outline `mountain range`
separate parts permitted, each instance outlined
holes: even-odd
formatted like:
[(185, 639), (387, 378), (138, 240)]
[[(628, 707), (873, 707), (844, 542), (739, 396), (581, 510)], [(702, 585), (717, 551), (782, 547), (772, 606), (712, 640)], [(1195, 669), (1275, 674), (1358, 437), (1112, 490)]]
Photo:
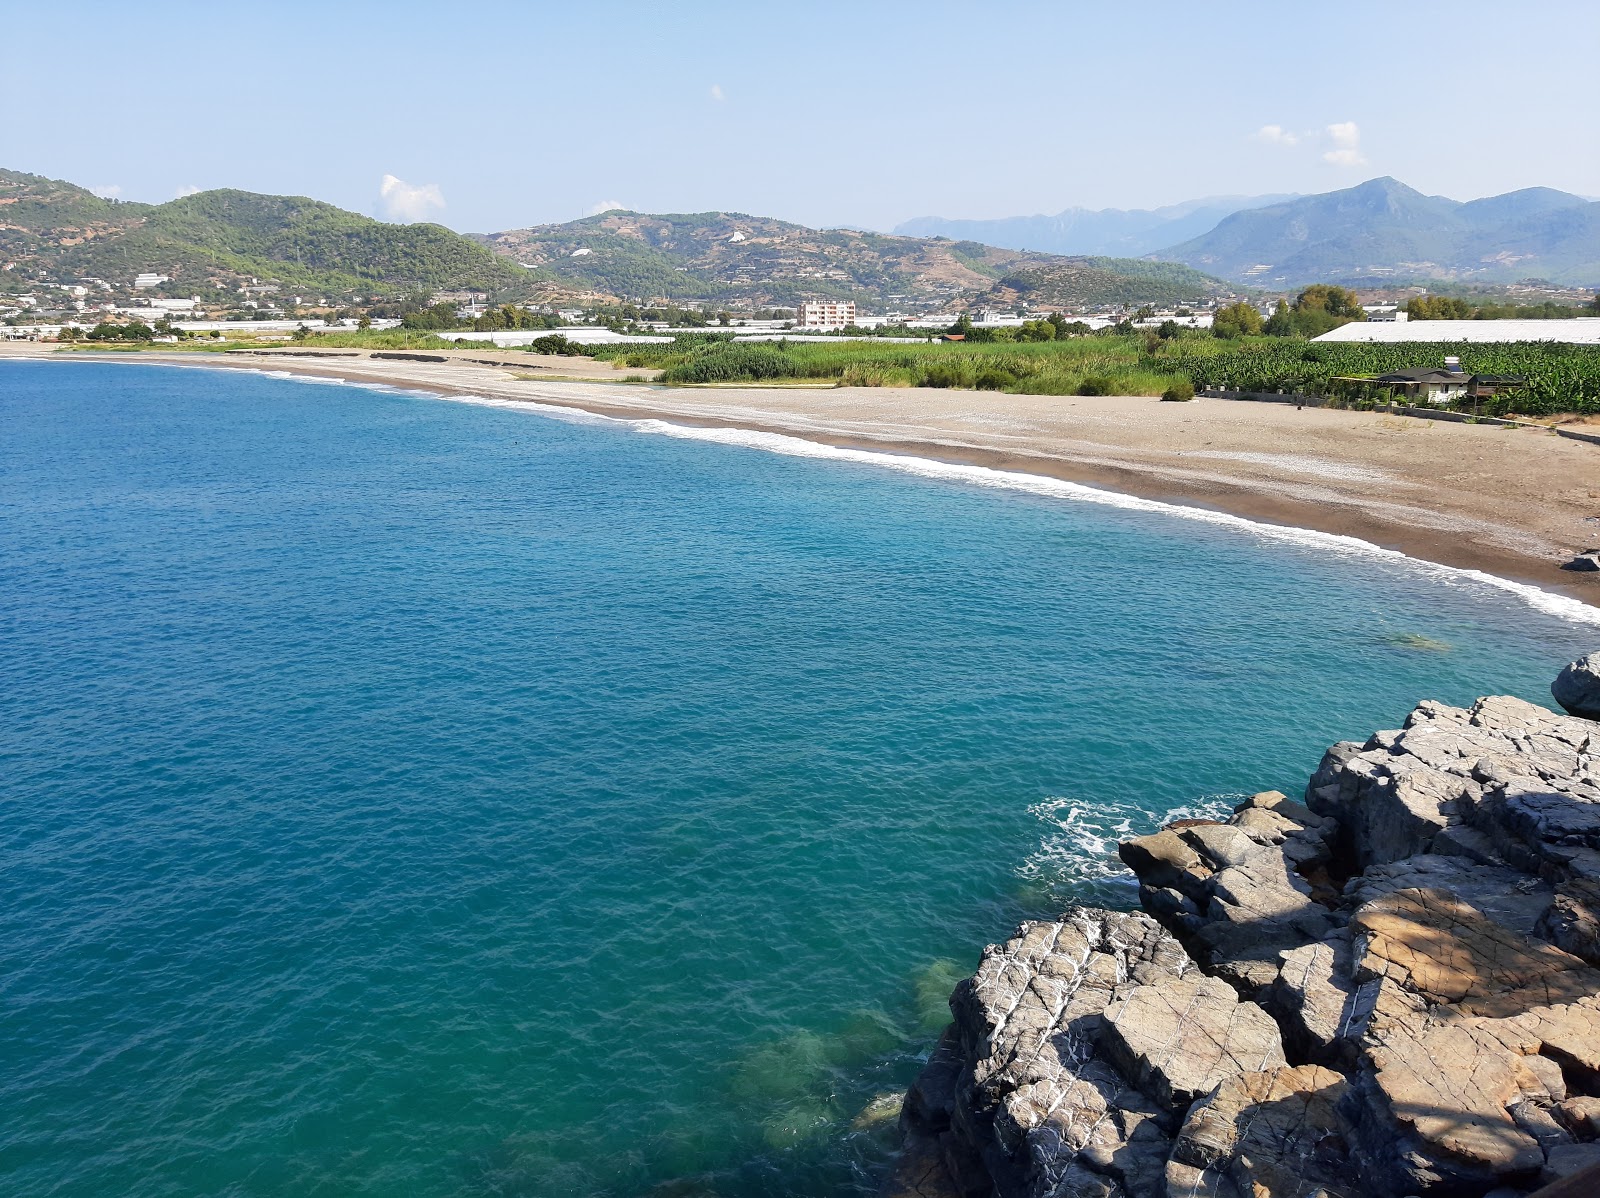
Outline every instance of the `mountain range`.
[[(723, 212), (654, 215), (616, 210), (569, 222), (468, 237), (436, 224), (389, 224), (312, 199), (214, 189), (155, 205), (107, 200), (71, 183), (0, 169), (0, 291), (24, 291), (36, 281), (98, 277), (125, 287), (144, 272), (171, 276), (166, 293), (228, 292), (252, 278), (343, 302), (440, 290), (483, 290), (502, 300), (691, 302), (744, 307), (788, 306), (807, 298), (850, 299), (877, 311), (1027, 306), (1071, 310), (1110, 304), (1176, 304), (1237, 294), (1247, 287), (1279, 292), (1314, 282), (1354, 284), (1421, 282), (1502, 283), (1534, 278), (1575, 286), (1600, 285), (1600, 203), (1544, 187), (1464, 203), (1419, 192), (1389, 177), (1317, 196), (1215, 198), (1141, 212), (1066, 213), (1011, 222), (944, 222), (951, 232), (983, 229), (985, 239), (815, 229), (770, 218)], [(1067, 244), (1130, 247), (1202, 225), (1220, 212), (1212, 226), (1141, 257), (1051, 253), (1018, 247), (1031, 221), (1051, 224)]]
[(614, 211), (572, 222), (469, 237), (435, 224), (389, 224), (308, 198), (263, 195), (235, 190), (207, 191), (155, 205), (106, 200), (75, 184), (0, 169), (0, 267), (0, 291), (23, 291), (36, 282), (99, 278), (125, 289), (139, 273), (171, 276), (155, 294), (227, 293), (252, 278), (337, 301), (439, 290), (485, 290), (501, 300), (695, 302), (755, 307), (792, 304), (804, 298), (852, 298), (872, 310), (952, 308), (1017, 300), (1069, 309), (1100, 304), (1176, 303), (1228, 294), (1238, 288), (1185, 266), (1132, 259), (1070, 258), (961, 242), (839, 230), (816, 230), (772, 219), (731, 213), (656, 215)]
[(1318, 281), (1361, 285), (1379, 282), (1422, 281), (1501, 283), (1533, 278), (1575, 286), (1600, 285), (1600, 202), (1548, 188), (1531, 188), (1468, 202), (1426, 195), (1386, 176), (1343, 190), (1298, 198), (1232, 213), (1207, 232), (1153, 254), (1237, 281), (1274, 289)]
[(910, 310), (959, 306), (1009, 306), (1023, 296), (1031, 305), (1073, 307), (1118, 303), (1179, 303), (1218, 296), (1237, 289), (1183, 265), (1101, 257), (1073, 257), (1017, 251), (978, 243), (835, 229), (819, 230), (773, 219), (731, 212), (651, 215), (617, 210), (575, 221), (481, 236), (481, 243), (529, 268), (539, 290), (553, 295), (574, 293), (593, 298), (660, 296), (679, 301), (787, 306), (805, 298), (865, 299), (879, 308)]
[(915, 218), (895, 227), (896, 234), (971, 240), (1001, 247), (1033, 250), (1068, 255), (1143, 256), (1205, 233), (1234, 212), (1285, 202), (1298, 197), (1291, 195), (1209, 197), (1148, 210), (1068, 208), (1054, 215), (1034, 215), (985, 220), (964, 220), (931, 216)]

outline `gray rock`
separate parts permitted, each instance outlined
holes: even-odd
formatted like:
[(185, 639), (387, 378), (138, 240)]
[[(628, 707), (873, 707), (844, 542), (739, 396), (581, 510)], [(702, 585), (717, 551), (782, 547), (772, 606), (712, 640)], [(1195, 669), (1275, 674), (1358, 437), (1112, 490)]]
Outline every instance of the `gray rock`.
[(1594, 652), (1569, 664), (1556, 679), (1551, 688), (1553, 697), (1570, 714), (1591, 720), (1600, 720), (1600, 652)]
[(1348, 1086), (1342, 1074), (1314, 1065), (1235, 1075), (1193, 1105), (1173, 1146), (1172, 1162), (1187, 1169), (1168, 1172), (1168, 1194), (1184, 1192), (1173, 1181), (1198, 1183), (1197, 1192), (1223, 1193), (1228, 1182), (1236, 1194), (1262, 1198), (1300, 1198), (1319, 1186), (1327, 1198), (1354, 1198), (1361, 1192), (1347, 1146), (1351, 1131), (1338, 1107)]
[(1218, 978), (1193, 973), (1156, 985), (1139, 986), (1119, 996), (1105, 1010), (1104, 1048), (1109, 1059), (1147, 1094), (1167, 1110), (1180, 1111), (1233, 1075), (1286, 1066), (1279, 1029), (1261, 1007), (1240, 1000), (1233, 988)]

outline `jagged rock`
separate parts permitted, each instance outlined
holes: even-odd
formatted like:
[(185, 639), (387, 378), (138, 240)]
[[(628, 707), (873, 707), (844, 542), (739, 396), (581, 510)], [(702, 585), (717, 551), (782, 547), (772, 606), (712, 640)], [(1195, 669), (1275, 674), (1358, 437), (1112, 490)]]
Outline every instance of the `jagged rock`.
[(1600, 1144), (1569, 1144), (1552, 1149), (1548, 1155), (1546, 1166), (1540, 1178), (1542, 1182), (1549, 1184), (1571, 1176), (1585, 1169), (1600, 1168)]
[(1592, 720), (1600, 720), (1600, 650), (1575, 661), (1564, 668), (1551, 687), (1552, 695), (1560, 706), (1572, 715)]
[(1587, 552), (1578, 554), (1561, 565), (1560, 569), (1577, 572), (1595, 572), (1600, 571), (1600, 553)]
[(1600, 966), (1600, 884), (1584, 880), (1564, 884), (1553, 897), (1535, 925), (1535, 933), (1593, 966)]
[(1350, 923), (1356, 937), (1354, 975), (1358, 983), (1385, 976), (1433, 1003), (1448, 1003), (1467, 1014), (1510, 1016), (1534, 1007), (1561, 1004), (1600, 992), (1600, 973), (1555, 946), (1534, 942), (1493, 921), (1448, 892), (1434, 889), (1409, 889), (1392, 892), (1359, 908)]
[(1504, 866), (1488, 866), (1463, 858), (1430, 853), (1370, 868), (1347, 884), (1346, 897), (1358, 907), (1401, 889), (1430, 889), (1446, 891), (1481, 911), (1485, 916), (1524, 937), (1532, 935), (1550, 907), (1555, 888), (1541, 880)]
[(1357, 985), (1353, 976), (1350, 932), (1342, 929), (1322, 941), (1284, 951), (1278, 977), (1264, 1004), (1281, 1025), (1286, 1045), (1296, 1057), (1326, 1065), (1353, 1064), (1356, 1045), (1374, 1008), (1378, 990), (1377, 984)]
[(1168, 1194), (1182, 1193), (1185, 1182), (1202, 1193), (1218, 1192), (1229, 1182), (1236, 1193), (1261, 1198), (1299, 1198), (1319, 1186), (1329, 1198), (1354, 1198), (1358, 1191), (1349, 1149), (1350, 1130), (1338, 1108), (1348, 1086), (1343, 1075), (1315, 1064), (1236, 1075), (1221, 1082), (1213, 1092), (1195, 1103), (1174, 1143), (1171, 1162), (1186, 1169), (1168, 1171)]
[(1573, 1132), (1581, 1138), (1590, 1139), (1600, 1136), (1600, 1098), (1585, 1096), (1567, 1099), (1559, 1103), (1559, 1109), (1562, 1119)]
[(1467, 710), (1424, 701), (1400, 728), (1331, 747), (1308, 784), (1303, 805), (1273, 791), (1246, 798), (1228, 821), (1182, 821), (1122, 846), (1149, 916), (1078, 910), (1055, 922), (1024, 925), (1008, 944), (987, 949), (977, 974), (951, 997), (956, 1025), (907, 1099), (902, 1117), (912, 1162), (937, 1156), (952, 1190), (967, 1198), (1512, 1198), (1600, 1158), (1600, 725), (1507, 697), (1484, 698)]
[(1203, 892), (1205, 882), (1211, 873), (1193, 847), (1177, 832), (1164, 829), (1153, 834), (1124, 842), (1119, 847), (1119, 856), (1143, 881), (1151, 886), (1173, 888), (1192, 896)]
[(1213, 871), (1243, 864), (1251, 857), (1264, 851), (1260, 845), (1242, 830), (1231, 825), (1218, 822), (1186, 829), (1179, 835), (1202, 854)]
[(1361, 1123), (1366, 1149), (1389, 1173), (1389, 1193), (1403, 1194), (1474, 1187), (1486, 1189), (1500, 1180), (1533, 1179), (1545, 1163), (1539, 1142), (1516, 1125), (1508, 1110), (1521, 1094), (1515, 1053), (1478, 1020), (1435, 1022), (1424, 1014), (1384, 1022), (1372, 1035), (1376, 1042), (1367, 1049), (1371, 1072), (1362, 1075), (1366, 1114)]
[(1192, 972), (1180, 978), (1135, 988), (1116, 998), (1105, 1010), (1104, 1046), (1108, 1057), (1151, 1098), (1170, 1110), (1181, 1110), (1231, 1075), (1286, 1065), (1280, 1033), (1270, 1017), (1256, 1004), (1240, 1000), (1233, 988), (1219, 979)]
[(996, 1185), (1013, 1194), (1058, 1193), (1062, 1181), (1086, 1171), (1112, 1187), (1106, 1194), (1141, 1193), (1123, 1185), (1161, 1177), (1175, 1120), (1146, 1097), (1100, 1053), (1103, 1017), (1119, 993), (1149, 985), (1181, 985), (1194, 970), (1193, 962), (1175, 940), (1147, 915), (1078, 909), (1057, 922), (1024, 924), (1012, 941), (987, 949), (975, 977), (959, 985), (950, 1002), (968, 1068), (958, 1086), (951, 1131), (979, 1153)]

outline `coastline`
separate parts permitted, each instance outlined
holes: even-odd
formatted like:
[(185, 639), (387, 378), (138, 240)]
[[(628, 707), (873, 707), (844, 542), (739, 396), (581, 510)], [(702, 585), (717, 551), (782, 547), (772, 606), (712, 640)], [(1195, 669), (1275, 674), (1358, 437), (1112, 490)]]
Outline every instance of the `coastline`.
[(276, 372), (431, 392), (448, 397), (529, 403), (624, 420), (656, 420), (689, 427), (776, 434), (830, 447), (1028, 475), (1272, 526), (1351, 538), (1406, 557), (1530, 586), (1600, 608), (1600, 576), (1562, 572), (1558, 563), (1600, 538), (1600, 448), (1525, 431), (1347, 412), (1201, 399), (1179, 406), (1141, 397), (1049, 397), (935, 390), (731, 387), (670, 389), (613, 382), (585, 358), (582, 379), (559, 376), (572, 362), (463, 350), (441, 363), (291, 351), (69, 355), (31, 345), (0, 349), (0, 358), (107, 361)]

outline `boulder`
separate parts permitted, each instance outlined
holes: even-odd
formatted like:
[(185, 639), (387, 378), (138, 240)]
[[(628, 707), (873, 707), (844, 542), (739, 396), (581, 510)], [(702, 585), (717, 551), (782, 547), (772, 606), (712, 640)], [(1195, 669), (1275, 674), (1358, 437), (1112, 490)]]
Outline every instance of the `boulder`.
[(1576, 572), (1600, 572), (1600, 553), (1594, 552), (1585, 552), (1577, 555), (1561, 565), (1560, 569)]
[(1183, 1193), (1224, 1193), (1226, 1184), (1237, 1194), (1261, 1198), (1300, 1198), (1319, 1187), (1326, 1198), (1354, 1198), (1361, 1193), (1350, 1151), (1351, 1130), (1338, 1107), (1348, 1087), (1344, 1075), (1313, 1064), (1236, 1075), (1221, 1082), (1216, 1089), (1193, 1105), (1174, 1143), (1168, 1175), (1168, 1195)]
[(1551, 691), (1558, 704), (1572, 715), (1591, 720), (1600, 720), (1600, 650), (1575, 661), (1564, 668), (1552, 685)]
[(1108, 1058), (1146, 1094), (1168, 1110), (1180, 1111), (1232, 1075), (1286, 1065), (1280, 1033), (1271, 1018), (1256, 1004), (1240, 1000), (1233, 988), (1218, 978), (1192, 973), (1160, 984), (1136, 987), (1115, 999), (1105, 1010), (1104, 1048)]

